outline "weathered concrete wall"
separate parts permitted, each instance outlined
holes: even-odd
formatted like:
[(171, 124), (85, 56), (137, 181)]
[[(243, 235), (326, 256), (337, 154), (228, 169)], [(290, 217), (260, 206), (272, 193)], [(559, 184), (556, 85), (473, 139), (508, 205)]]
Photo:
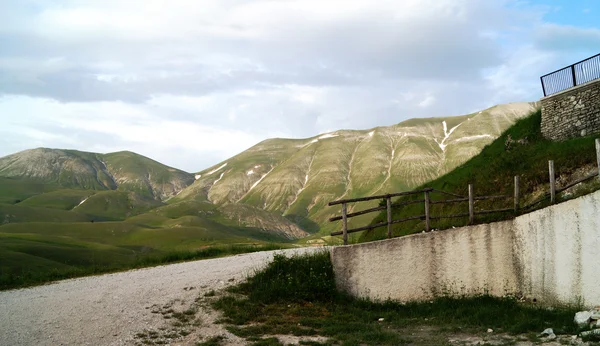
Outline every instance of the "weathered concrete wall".
[(498, 223), (466, 227), (445, 231), (419, 234), (387, 240), (342, 247), (332, 248), (332, 258), (338, 286), (355, 296), (383, 300), (390, 299), (403, 301), (423, 299), (450, 291), (458, 294), (482, 293), (486, 290), (495, 295), (501, 295), (515, 291), (517, 287), (517, 273), (512, 254), (514, 240), (510, 231), (512, 221)]
[(600, 132), (600, 79), (599, 79), (541, 99), (542, 111), (541, 131), (544, 136), (549, 139), (558, 141), (573, 138), (585, 136)]
[(521, 292), (530, 297), (550, 303), (576, 303), (580, 300), (586, 305), (600, 305), (600, 191), (583, 197), (515, 218), (513, 228), (515, 243), (514, 250), (522, 280)]
[(522, 294), (551, 304), (580, 302), (590, 306), (600, 304), (600, 190), (596, 193), (518, 217), (514, 220), (421, 234), (381, 241), (333, 248), (331, 254), (338, 287), (355, 296), (380, 300), (390, 299), (402, 301), (426, 299), (443, 293), (466, 294), (487, 292), (498, 297), (508, 293)]

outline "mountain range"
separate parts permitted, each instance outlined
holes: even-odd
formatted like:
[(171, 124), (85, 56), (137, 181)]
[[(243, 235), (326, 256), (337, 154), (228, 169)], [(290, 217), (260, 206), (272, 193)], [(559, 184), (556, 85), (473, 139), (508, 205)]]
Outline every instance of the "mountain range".
[[(529, 114), (539, 106), (535, 103), (515, 103), (495, 106), (488, 109), (461, 116), (411, 119), (394, 125), (363, 130), (340, 130), (304, 139), (268, 139), (214, 166), (192, 174), (165, 165), (132, 152), (101, 154), (70, 150), (38, 148), (24, 151), (0, 158), (0, 226), (0, 234), (7, 224), (30, 222), (125, 222), (148, 227), (166, 228), (197, 227), (224, 229), (237, 237), (287, 239), (305, 238), (309, 241), (327, 241), (326, 234), (339, 226), (327, 222), (328, 218), (339, 213), (339, 208), (328, 207), (327, 203), (333, 200), (408, 190), (445, 174), (477, 154), (517, 120)], [(353, 222), (365, 222), (358, 217)]]

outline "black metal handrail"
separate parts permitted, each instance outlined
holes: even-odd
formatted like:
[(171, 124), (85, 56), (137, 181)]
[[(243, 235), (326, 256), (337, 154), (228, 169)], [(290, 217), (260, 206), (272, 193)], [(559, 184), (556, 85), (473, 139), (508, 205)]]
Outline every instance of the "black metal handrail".
[(600, 54), (588, 58), (576, 63), (560, 69), (540, 77), (544, 96), (548, 96), (557, 93), (575, 86), (583, 84), (600, 78)]

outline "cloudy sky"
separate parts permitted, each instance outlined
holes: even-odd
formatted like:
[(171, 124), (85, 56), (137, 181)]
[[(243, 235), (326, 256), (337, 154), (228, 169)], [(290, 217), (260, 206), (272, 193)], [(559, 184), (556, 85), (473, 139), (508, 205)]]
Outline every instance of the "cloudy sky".
[(538, 100), (542, 94), (538, 76), (600, 52), (600, 0), (544, 0), (528, 1), (494, 0), (27, 0), (0, 0), (0, 156), (35, 147), (68, 148), (99, 152), (131, 150), (167, 164), (192, 172), (207, 168), (269, 137), (303, 138), (338, 129), (361, 129), (397, 123), (408, 118), (465, 114), (500, 103)]

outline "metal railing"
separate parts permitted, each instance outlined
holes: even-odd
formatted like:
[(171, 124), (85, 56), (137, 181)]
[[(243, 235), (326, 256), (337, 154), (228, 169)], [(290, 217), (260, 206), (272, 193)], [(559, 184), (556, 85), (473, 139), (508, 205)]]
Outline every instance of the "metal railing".
[(574, 64), (560, 69), (540, 77), (544, 96), (548, 96), (557, 93), (575, 86), (583, 84), (600, 78), (600, 54), (598, 54)]

